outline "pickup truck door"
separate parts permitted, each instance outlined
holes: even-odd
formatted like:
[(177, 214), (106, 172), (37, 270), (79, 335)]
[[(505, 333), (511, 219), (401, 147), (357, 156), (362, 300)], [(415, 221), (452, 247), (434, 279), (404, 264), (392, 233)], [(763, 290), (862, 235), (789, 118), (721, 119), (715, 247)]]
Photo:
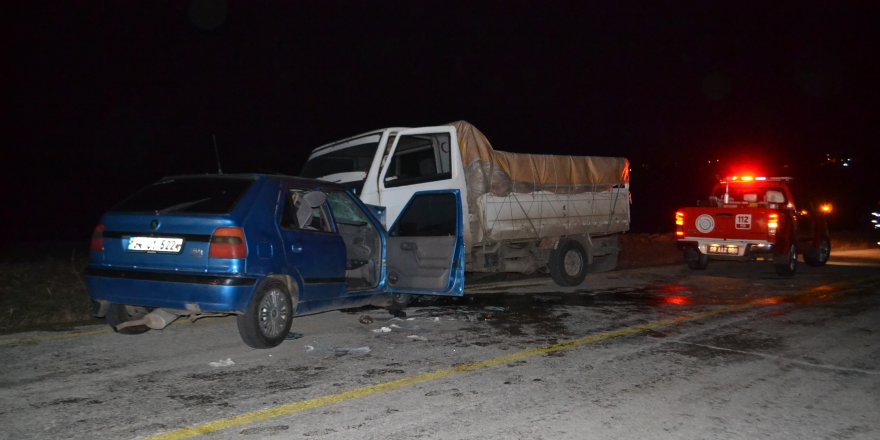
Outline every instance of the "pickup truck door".
[(460, 152), (455, 147), (455, 129), (446, 125), (438, 127), (424, 127), (399, 131), (389, 151), (385, 157), (378, 177), (379, 205), (386, 207), (387, 226), (393, 224), (404, 206), (417, 191), (441, 190), (455, 188), (453, 181), (454, 174), (460, 172), (454, 165), (456, 160), (460, 163)]
[(403, 209), (398, 219), (388, 231), (386, 242), (386, 267), (385, 284), (387, 292), (409, 294), (459, 296), (463, 295), (464, 287), (464, 251), (462, 231), (460, 190), (435, 190), (416, 192)]

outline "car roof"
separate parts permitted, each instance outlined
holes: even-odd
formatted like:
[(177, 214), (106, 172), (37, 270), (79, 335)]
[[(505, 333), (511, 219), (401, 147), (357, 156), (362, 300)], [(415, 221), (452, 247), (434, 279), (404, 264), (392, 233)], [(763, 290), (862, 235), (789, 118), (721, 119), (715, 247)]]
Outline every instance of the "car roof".
[(248, 179), (286, 182), (292, 186), (299, 187), (306, 189), (315, 189), (329, 191), (346, 191), (347, 187), (341, 184), (317, 179), (308, 178), (278, 174), (248, 173), (238, 173), (236, 174), (201, 174), (173, 175), (162, 177), (159, 181), (178, 179), (191, 179), (208, 178), (215, 179), (219, 178), (224, 179)]

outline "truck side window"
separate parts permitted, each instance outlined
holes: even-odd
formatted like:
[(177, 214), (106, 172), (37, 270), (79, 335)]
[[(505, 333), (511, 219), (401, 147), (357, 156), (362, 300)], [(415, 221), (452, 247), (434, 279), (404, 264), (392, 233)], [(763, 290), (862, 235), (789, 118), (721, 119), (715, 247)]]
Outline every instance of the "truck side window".
[(455, 196), (448, 193), (442, 194), (417, 194), (400, 217), (395, 228), (389, 233), (393, 236), (451, 236), (456, 234), (457, 226), (457, 213)]
[(401, 136), (385, 177), (385, 187), (394, 187), (448, 179), (451, 178), (451, 146), (449, 134), (445, 133), (432, 134), (407, 135)]

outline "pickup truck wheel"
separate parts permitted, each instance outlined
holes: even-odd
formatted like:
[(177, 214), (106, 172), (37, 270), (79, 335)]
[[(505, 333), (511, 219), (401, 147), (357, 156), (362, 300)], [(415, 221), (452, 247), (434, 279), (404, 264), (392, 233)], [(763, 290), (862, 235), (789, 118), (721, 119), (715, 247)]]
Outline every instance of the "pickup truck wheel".
[(105, 317), (107, 324), (111, 326), (115, 332), (132, 335), (145, 333), (151, 329), (145, 325), (132, 326), (117, 330), (116, 326), (124, 322), (133, 320), (142, 319), (150, 310), (146, 308), (119, 304), (111, 304)]
[(586, 254), (583, 247), (578, 241), (569, 239), (562, 239), (557, 247), (550, 255), (548, 264), (551, 276), (556, 283), (561, 286), (575, 286), (581, 284), (587, 275), (587, 261)]
[(239, 332), (242, 339), (248, 346), (255, 348), (270, 348), (278, 345), (286, 339), (292, 323), (294, 309), (291, 296), (284, 284), (276, 280), (271, 280), (266, 282), (259, 288), (245, 314), (239, 315), (237, 321)]
[(797, 262), (797, 249), (793, 242), (790, 246), (789, 252), (787, 257), (782, 259), (775, 264), (776, 274), (782, 276), (792, 276), (795, 274)]
[(817, 247), (809, 249), (804, 252), (804, 259), (807, 264), (811, 266), (818, 267), (825, 265), (830, 257), (831, 246), (830, 241), (826, 238), (822, 238)]
[(701, 252), (695, 248), (691, 248), (684, 251), (684, 259), (690, 269), (695, 270), (705, 270), (708, 265), (708, 255)]

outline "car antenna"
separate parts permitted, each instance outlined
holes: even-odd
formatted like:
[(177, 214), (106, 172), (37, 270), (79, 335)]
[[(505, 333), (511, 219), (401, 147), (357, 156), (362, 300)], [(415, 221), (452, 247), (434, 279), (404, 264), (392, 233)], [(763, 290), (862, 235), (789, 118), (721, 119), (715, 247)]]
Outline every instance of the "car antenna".
[(214, 147), (215, 156), (217, 163), (218, 170), (218, 174), (222, 175), (223, 174), (220, 161), (219, 152), (216, 140), (216, 138), (215, 134), (212, 134), (213, 145)]

